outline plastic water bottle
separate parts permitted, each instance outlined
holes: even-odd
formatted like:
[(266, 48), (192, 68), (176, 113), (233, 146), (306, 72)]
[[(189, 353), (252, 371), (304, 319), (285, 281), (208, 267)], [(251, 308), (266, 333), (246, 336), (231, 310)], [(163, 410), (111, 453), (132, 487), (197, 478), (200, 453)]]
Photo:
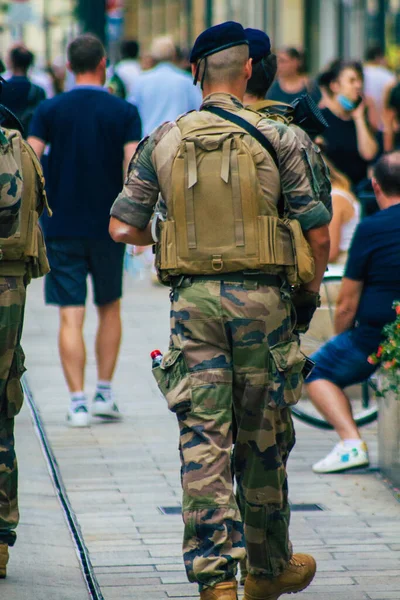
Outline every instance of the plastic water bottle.
[(153, 369), (160, 366), (162, 362), (163, 356), (160, 350), (153, 350), (150, 355), (152, 360), (152, 367)]

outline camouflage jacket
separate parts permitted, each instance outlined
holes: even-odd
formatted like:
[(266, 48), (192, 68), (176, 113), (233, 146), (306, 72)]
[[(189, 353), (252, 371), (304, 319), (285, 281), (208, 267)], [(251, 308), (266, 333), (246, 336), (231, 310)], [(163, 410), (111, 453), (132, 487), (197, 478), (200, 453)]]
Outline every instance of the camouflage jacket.
[[(298, 220), (303, 230), (319, 227), (329, 223), (332, 217), (330, 194), (322, 194), (308, 152), (316, 151), (314, 147), (309, 150), (307, 146), (311, 141), (305, 133), (306, 139), (294, 132), (294, 128), (268, 119), (263, 119), (257, 127), (271, 142), (279, 157), (280, 167), (278, 172), (271, 156), (261, 147), (257, 141), (249, 136), (247, 144), (259, 146), (259, 160), (257, 164), (257, 173), (266, 201), (277, 204), (282, 194), (284, 198), (287, 216)], [(135, 154), (131, 161), (124, 187), (114, 203), (110, 215), (136, 228), (144, 229), (150, 221), (156, 204), (161, 212), (166, 211), (171, 195), (171, 174), (173, 162), (181, 141), (180, 131), (175, 122), (168, 122), (156, 129), (152, 134), (141, 141)], [(213, 105), (234, 112), (244, 108), (236, 97), (223, 93), (217, 93), (206, 97), (202, 106)], [(210, 120), (219, 119), (216, 115), (210, 114)]]

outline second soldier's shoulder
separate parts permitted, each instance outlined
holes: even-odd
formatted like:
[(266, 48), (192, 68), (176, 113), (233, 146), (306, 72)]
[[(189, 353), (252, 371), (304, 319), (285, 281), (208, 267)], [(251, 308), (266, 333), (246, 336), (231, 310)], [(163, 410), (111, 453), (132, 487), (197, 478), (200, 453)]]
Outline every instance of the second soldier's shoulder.
[(279, 121), (276, 121), (266, 117), (262, 117), (258, 122), (257, 127), (270, 141), (275, 142), (275, 146), (282, 150), (287, 147), (292, 146), (298, 146), (299, 142), (293, 129), (288, 125)]

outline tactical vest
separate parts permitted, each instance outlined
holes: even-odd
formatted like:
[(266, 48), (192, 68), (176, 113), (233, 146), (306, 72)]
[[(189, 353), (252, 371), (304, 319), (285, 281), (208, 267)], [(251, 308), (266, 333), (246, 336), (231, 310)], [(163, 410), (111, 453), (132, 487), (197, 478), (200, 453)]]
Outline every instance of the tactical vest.
[(264, 118), (268, 118), (278, 122), (281, 122), (288, 126), (293, 122), (293, 116), (294, 110), (292, 106), (288, 104), (281, 102), (273, 100), (263, 100), (252, 104), (246, 107), (246, 109), (257, 113), (261, 113)]
[[(310, 273), (299, 276), (295, 240), (302, 232), (298, 222), (279, 217), (277, 207), (272, 203), (265, 200), (257, 173), (257, 165), (260, 161), (260, 144), (247, 144), (248, 135), (241, 127), (226, 120), (212, 120), (202, 112), (191, 112), (177, 120), (177, 125), (181, 132), (181, 142), (173, 163), (171, 200), (167, 204), (167, 220), (160, 225), (160, 240), (157, 264), (162, 282), (168, 283), (171, 276), (184, 275), (227, 273), (249, 270), (271, 273), (283, 273), (293, 285), (313, 279), (314, 274), (313, 265)], [(263, 116), (243, 109), (236, 113), (256, 127)]]
[(44, 184), (44, 179), (41, 166), (35, 153), (29, 145), (17, 131), (1, 129), (9, 146), (3, 145), (0, 155), (0, 170), (3, 157), (11, 152), (19, 171), (22, 175), (22, 189), (21, 204), (18, 216), (18, 224), (15, 233), (7, 238), (0, 238), (0, 276), (15, 275), (22, 275), (26, 273), (31, 277), (39, 277), (49, 272), (49, 266), (46, 255), (46, 250), (43, 235), (38, 221), (45, 208), (50, 216), (51, 212), (48, 204)]

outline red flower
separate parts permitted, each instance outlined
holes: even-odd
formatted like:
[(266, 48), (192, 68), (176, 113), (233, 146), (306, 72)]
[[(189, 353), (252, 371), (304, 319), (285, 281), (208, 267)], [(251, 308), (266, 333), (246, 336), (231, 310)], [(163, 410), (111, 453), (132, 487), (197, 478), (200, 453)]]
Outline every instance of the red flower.
[[(382, 355), (383, 351), (383, 347), (380, 345), (378, 348), (376, 355), (377, 358), (380, 358)], [(399, 327), (400, 329), (400, 324)]]
[(394, 367), (397, 363), (395, 359), (393, 359), (393, 360), (385, 362), (383, 365), (384, 369), (387, 370), (388, 370)]
[(399, 315), (400, 315), (400, 305), (397, 305), (395, 308), (396, 314)]

